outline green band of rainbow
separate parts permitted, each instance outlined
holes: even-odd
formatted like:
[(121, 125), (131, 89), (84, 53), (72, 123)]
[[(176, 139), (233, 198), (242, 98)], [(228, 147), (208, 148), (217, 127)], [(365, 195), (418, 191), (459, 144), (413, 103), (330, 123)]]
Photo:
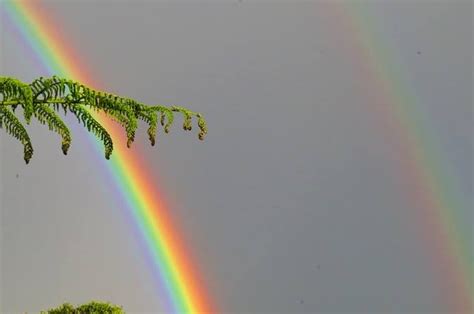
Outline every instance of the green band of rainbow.
[[(114, 179), (117, 188), (127, 202), (129, 208), (153, 258), (154, 264), (158, 268), (164, 285), (169, 295), (175, 313), (214, 313), (202, 284), (198, 279), (198, 274), (188, 252), (185, 247), (163, 198), (157, 190), (148, 174), (147, 168), (136, 149), (127, 149), (122, 129), (102, 115), (94, 115), (109, 131), (114, 140), (115, 148), (111, 160), (105, 163)], [(53, 24), (54, 18), (41, 6), (39, 1), (5, 1), (2, 6), (21, 34), (50, 73), (79, 81), (92, 87), (100, 89), (100, 86), (86, 68), (86, 64), (72, 46), (60, 32), (60, 28)], [(100, 145), (94, 138), (93, 140), (99, 151)]]

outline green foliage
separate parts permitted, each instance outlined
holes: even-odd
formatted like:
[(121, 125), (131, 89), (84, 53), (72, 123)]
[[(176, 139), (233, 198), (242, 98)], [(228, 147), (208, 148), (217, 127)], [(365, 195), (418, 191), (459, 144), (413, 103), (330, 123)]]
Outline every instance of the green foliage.
[(82, 122), (85, 127), (86, 127), (88, 131), (93, 133), (104, 143), (105, 151), (105, 158), (109, 159), (113, 149), (113, 144), (112, 139), (108, 133), (103, 126), (93, 118), (91, 114), (87, 110), (87, 109), (80, 105), (76, 105), (69, 108), (72, 113), (78, 118), (78, 122)]
[(41, 314), (76, 314), (74, 306), (68, 303), (64, 303), (64, 304), (56, 308), (47, 310), (48, 311), (41, 311)]
[(76, 307), (76, 308), (72, 305), (68, 303), (64, 303), (64, 304), (56, 308), (47, 310), (48, 311), (42, 311), (41, 314), (126, 314), (121, 307), (107, 303), (92, 301), (92, 302)]
[(132, 99), (117, 96), (112, 94), (94, 90), (78, 82), (54, 76), (50, 78), (40, 78), (35, 80), (30, 84), (26, 84), (16, 79), (7, 77), (0, 77), (0, 128), (5, 128), (6, 132), (20, 141), (24, 147), (24, 158), (27, 164), (32, 157), (33, 149), (29, 136), (25, 128), (15, 114), (15, 110), (19, 105), (22, 109), (26, 123), (30, 123), (31, 117), (35, 117), (41, 124), (48, 126), (49, 130), (56, 132), (62, 139), (61, 149), (66, 156), (72, 140), (70, 132), (67, 126), (61, 119), (58, 113), (62, 110), (64, 114), (70, 112), (92, 133), (102, 141), (105, 151), (105, 156), (108, 160), (113, 150), (113, 141), (106, 129), (95, 119), (94, 112), (102, 112), (122, 126), (127, 134), (127, 147), (131, 146), (135, 138), (135, 134), (139, 120), (148, 124), (147, 132), (151, 145), (155, 145), (158, 126), (158, 115), (160, 115), (160, 123), (164, 128), (165, 133), (169, 133), (174, 120), (174, 113), (179, 111), (183, 116), (183, 129), (187, 131), (192, 130), (192, 119), (194, 115), (198, 120), (198, 126), (200, 130), (198, 134), (199, 139), (203, 140), (207, 132), (206, 122), (200, 114), (178, 106), (145, 105)]
[(49, 130), (57, 132), (62, 138), (62, 152), (66, 155), (70, 146), (71, 142), (71, 137), (69, 129), (56, 112), (46, 104), (38, 103), (34, 108), (34, 115), (41, 124), (48, 124)]
[(32, 156), (33, 152), (33, 148), (28, 134), (25, 128), (10, 109), (5, 107), (0, 107), (0, 128), (5, 128), (8, 133), (20, 141), (24, 146), (24, 159), (27, 164)]

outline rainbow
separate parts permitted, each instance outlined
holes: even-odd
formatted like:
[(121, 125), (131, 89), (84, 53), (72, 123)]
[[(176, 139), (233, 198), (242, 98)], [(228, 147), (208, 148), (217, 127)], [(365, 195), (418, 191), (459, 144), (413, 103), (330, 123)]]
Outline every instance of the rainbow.
[(413, 209), (413, 227), (420, 231), (420, 246), (424, 247), (427, 258), (433, 260), (431, 267), (439, 279), (439, 295), (445, 299), (446, 306), (454, 313), (474, 310), (474, 262), (472, 252), (472, 221), (466, 221), (466, 214), (472, 210), (472, 206), (462, 193), (456, 178), (450, 173), (448, 163), (441, 160), (442, 152), (428, 129), (428, 124), (419, 110), (418, 100), (415, 95), (405, 83), (401, 72), (402, 66), (398, 64), (395, 53), (377, 32), (379, 25), (364, 7), (360, 3), (352, 2), (342, 5), (329, 5), (328, 8), (334, 16), (334, 28), (339, 30), (340, 35), (347, 46), (351, 47), (350, 54), (354, 59), (352, 63), (361, 75), (360, 79), (367, 94), (370, 113), (377, 124), (376, 128), (394, 148), (393, 162), (398, 168), (398, 181), (404, 186), (408, 201)]
[[(168, 312), (179, 313), (215, 313), (200, 279), (195, 264), (191, 259), (169, 210), (147, 171), (147, 167), (136, 149), (127, 149), (122, 129), (110, 120), (101, 115), (95, 115), (100, 123), (104, 125), (114, 139), (114, 152), (109, 162), (102, 159), (113, 181), (131, 213), (152, 258), (154, 267), (158, 270), (162, 284), (169, 300), (165, 300), (169, 306)], [(28, 46), (34, 53), (48, 73), (70, 78), (101, 90), (100, 84), (94, 79), (95, 75), (87, 68), (87, 64), (72, 46), (57, 26), (53, 24), (54, 18), (37, 1), (29, 0), (25, 1), (2, 1), (1, 8), (5, 11), (5, 15), (14, 26)], [(99, 143), (92, 135), (90, 138), (98, 153), (103, 154)]]

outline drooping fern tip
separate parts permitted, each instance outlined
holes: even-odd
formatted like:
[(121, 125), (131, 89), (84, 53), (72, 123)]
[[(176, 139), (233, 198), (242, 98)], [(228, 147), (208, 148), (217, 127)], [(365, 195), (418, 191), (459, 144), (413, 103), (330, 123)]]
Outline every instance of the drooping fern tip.
[(55, 76), (48, 78), (41, 77), (28, 84), (22, 82), (14, 78), (0, 76), (0, 125), (6, 132), (20, 141), (24, 147), (24, 159), (27, 164), (33, 155), (33, 149), (30, 138), (25, 127), (16, 115), (17, 106), (22, 108), (25, 122), (29, 124), (33, 116), (42, 124), (48, 126), (49, 130), (56, 132), (62, 138), (61, 147), (62, 151), (66, 156), (72, 140), (70, 130), (58, 114), (62, 111), (65, 115), (68, 111), (73, 114), (81, 124), (97, 137), (104, 145), (105, 158), (109, 159), (113, 150), (113, 141), (106, 129), (97, 119), (93, 113), (102, 112), (122, 126), (127, 136), (127, 147), (130, 147), (135, 139), (135, 133), (138, 126), (139, 120), (148, 124), (147, 134), (152, 147), (156, 142), (156, 135), (159, 121), (165, 133), (169, 133), (174, 120), (174, 112), (180, 112), (183, 116), (183, 130), (192, 131), (192, 118), (196, 117), (199, 130), (198, 139), (203, 140), (208, 131), (205, 120), (200, 113), (193, 112), (185, 108), (176, 106), (146, 105), (131, 99), (100, 91), (95, 90), (78, 82)]

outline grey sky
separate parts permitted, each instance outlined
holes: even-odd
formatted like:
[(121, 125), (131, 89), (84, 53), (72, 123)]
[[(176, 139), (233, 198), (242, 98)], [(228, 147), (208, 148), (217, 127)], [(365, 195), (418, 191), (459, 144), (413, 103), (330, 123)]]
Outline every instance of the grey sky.
[[(144, 153), (152, 174), (166, 197), (202, 273), (210, 296), (224, 313), (431, 313), (448, 311), (435, 266), (419, 234), (420, 223), (407, 197), (390, 155), (391, 147), (369, 111), (371, 98), (354, 83), (361, 78), (350, 49), (346, 49), (327, 1), (304, 1), (257, 2), (245, 1), (196, 2), (144, 1), (53, 1), (45, 2), (91, 70), (109, 91), (148, 103), (178, 104), (203, 113), (209, 124), (209, 135), (203, 143), (176, 124), (169, 135), (160, 134), (156, 148), (148, 145), (144, 127), (139, 130), (135, 147)], [(162, 309), (156, 277), (124, 206), (120, 205), (102, 172), (103, 162), (77, 126), (69, 156), (61, 155), (57, 137), (35, 122), (30, 129), (36, 152), (29, 167), (23, 164), (21, 145), (0, 131), (1, 189), (1, 313), (35, 312), (67, 301), (78, 303), (98, 298), (123, 305), (129, 313), (157, 313)], [(468, 1), (419, 1), (364, 1), (364, 11), (374, 22), (387, 47), (395, 47), (393, 66), (399, 66), (405, 83), (418, 100), (417, 104), (438, 147), (443, 151), (440, 159), (459, 186), (465, 204), (472, 204), (472, 3)], [(44, 74), (7, 26), (2, 24), (1, 73), (28, 81)], [(458, 218), (472, 222), (472, 206), (458, 209)]]

